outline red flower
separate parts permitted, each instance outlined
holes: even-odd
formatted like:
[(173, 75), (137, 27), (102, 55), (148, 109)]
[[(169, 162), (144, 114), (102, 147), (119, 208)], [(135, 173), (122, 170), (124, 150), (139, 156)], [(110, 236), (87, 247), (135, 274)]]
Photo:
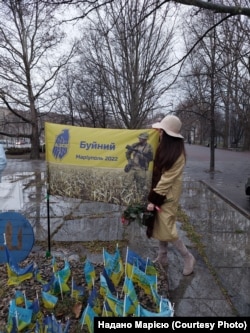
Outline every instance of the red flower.
[(122, 216), (121, 221), (123, 225), (129, 225), (130, 222), (126, 219), (124, 218), (126, 217)]

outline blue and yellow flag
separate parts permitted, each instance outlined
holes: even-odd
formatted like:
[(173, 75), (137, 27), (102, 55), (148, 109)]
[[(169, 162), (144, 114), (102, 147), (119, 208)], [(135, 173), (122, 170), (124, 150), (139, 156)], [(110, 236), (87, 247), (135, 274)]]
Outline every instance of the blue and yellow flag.
[(154, 288), (156, 291), (157, 289), (157, 275), (148, 275), (146, 274), (138, 268), (139, 267), (134, 266), (133, 269), (131, 280), (142, 288), (146, 294), (151, 295), (151, 288)]
[(123, 317), (124, 315), (124, 301), (119, 299), (115, 296), (110, 293), (107, 293), (105, 297), (105, 302), (106, 300), (115, 317)]
[(58, 301), (58, 297), (47, 292), (42, 291), (42, 300), (45, 308), (48, 309), (54, 309), (54, 308), (56, 305)]
[(21, 306), (25, 305), (25, 297), (24, 293), (20, 290), (15, 290), (15, 301), (17, 306), (23, 305)]
[(137, 305), (138, 303), (138, 299), (136, 291), (134, 286), (133, 281), (126, 276), (124, 281), (123, 288), (123, 292), (129, 296), (133, 302), (133, 303)]
[(123, 286), (123, 291), (125, 294), (125, 298), (127, 299), (123, 301), (125, 302), (124, 308), (125, 306), (124, 311), (126, 314), (126, 315), (130, 314), (134, 314), (136, 306), (138, 305), (138, 299), (135, 288), (134, 287), (133, 281), (126, 276), (125, 277), (125, 278)]
[(105, 300), (103, 303), (102, 317), (113, 317), (114, 315), (114, 314), (107, 301)]
[[(28, 308), (31, 310), (32, 310), (32, 322), (31, 326), (33, 327), (29, 327), (30, 329), (34, 327), (34, 323), (38, 323), (35, 326), (41, 327), (44, 316), (43, 312), (41, 310), (39, 300), (40, 299), (36, 298), (32, 301), (34, 302), (31, 301)], [(38, 332), (39, 333), (43, 333), (43, 330), (40, 330), (40, 332), (37, 328), (37, 331), (35, 329), (35, 333)]]
[(156, 289), (151, 286), (151, 291), (154, 302), (155, 300), (156, 307), (159, 313), (160, 312), (169, 312), (169, 317), (172, 317), (174, 314), (174, 310), (172, 305), (169, 299), (163, 297), (159, 295)]
[(89, 332), (89, 333), (93, 333), (94, 331), (94, 318), (98, 316), (93, 309), (88, 303), (85, 309), (82, 314), (81, 318), (80, 319), (81, 329), (85, 323), (85, 325), (87, 325)]
[(148, 257), (147, 260), (144, 259), (135, 252), (130, 249), (127, 246), (126, 258), (125, 263), (125, 267), (126, 275), (131, 278), (133, 267), (134, 266), (138, 267), (140, 270), (149, 275), (157, 275), (157, 271), (153, 264)]
[(133, 314), (137, 317), (171, 317), (173, 316), (173, 312), (170, 310), (169, 309), (163, 310), (160, 312), (153, 312), (144, 308), (144, 307), (139, 304), (138, 304), (136, 308), (135, 314)]
[(17, 328), (19, 333), (21, 331), (30, 325), (32, 318), (32, 310), (26, 308), (20, 307), (15, 305), (15, 301), (13, 300), (12, 300), (9, 307), (8, 322), (7, 327), (11, 327), (11, 330), (13, 325), (13, 321), (15, 318)]
[(174, 309), (171, 303), (168, 298), (161, 297), (160, 305), (159, 310), (159, 312), (165, 315), (165, 316), (172, 317), (174, 316)]
[[(62, 333), (63, 331), (63, 327), (61, 322), (57, 320), (53, 313), (51, 314), (46, 316), (43, 320), (43, 326), (38, 326), (39, 330), (40, 329), (39, 333)], [(36, 331), (34, 332), (36, 333)]]
[(72, 276), (71, 289), (71, 297), (77, 300), (81, 299), (84, 296), (85, 292), (84, 286), (79, 285), (78, 286), (75, 282)]
[(18, 332), (18, 328), (17, 324), (18, 320), (17, 317), (11, 317), (13, 318), (9, 318), (7, 322), (6, 328), (6, 332), (9, 333), (16, 333)]
[(31, 274), (33, 278), (33, 263), (26, 265), (28, 266), (23, 267), (19, 267), (18, 265), (11, 263), (9, 263), (9, 266), (12, 274), (17, 276), (21, 276)]
[(118, 246), (117, 246), (114, 254), (112, 254), (108, 253), (104, 248), (103, 251), (103, 256), (104, 266), (107, 273), (116, 288), (118, 286), (124, 274), (124, 267), (123, 263)]
[(88, 289), (89, 290), (93, 287), (95, 282), (96, 276), (95, 268), (93, 264), (87, 259), (86, 260), (83, 269), (84, 274)]
[(134, 304), (129, 295), (125, 294), (124, 299), (123, 312), (123, 316), (125, 317), (130, 315), (134, 315), (134, 314), (136, 310), (136, 306), (138, 305)]
[(37, 315), (40, 311), (40, 304), (38, 298), (35, 298), (32, 303), (31, 301), (28, 307), (31, 311), (32, 310), (33, 315)]
[(100, 293), (104, 298), (107, 293), (116, 293), (116, 291), (112, 281), (110, 279), (106, 272), (105, 268), (104, 268), (102, 273), (100, 273)]
[(60, 279), (62, 283), (67, 283), (71, 275), (71, 270), (69, 262), (66, 259), (64, 262), (64, 266), (61, 270), (57, 270), (56, 273), (57, 278), (59, 275), (60, 277)]
[(12, 285), (18, 285), (22, 283), (24, 281), (33, 277), (33, 273), (31, 272), (26, 273), (21, 275), (18, 275), (13, 271), (11, 266), (7, 263), (6, 265), (7, 269), (7, 273), (8, 277), (7, 283), (9, 286)]
[(70, 267), (69, 262), (65, 260), (64, 268), (60, 270), (58, 270), (54, 273), (54, 277), (52, 293), (57, 295), (58, 294), (66, 293), (70, 291), (70, 288), (67, 283), (71, 275), (71, 271)]
[(53, 333), (56, 332), (61, 333), (62, 331), (62, 325), (61, 321), (58, 321), (54, 315), (55, 314), (51, 314), (52, 324), (52, 331)]
[(34, 265), (33, 263), (26, 265), (28, 266), (23, 267), (19, 267), (17, 263), (11, 257), (9, 250), (6, 244), (4, 244), (6, 259), (7, 265), (6, 263), (8, 279), (7, 284), (10, 285), (18, 285), (24, 281), (33, 277)]
[(16, 290), (15, 293), (15, 301), (17, 306), (25, 307), (26, 308), (30, 308), (32, 304), (32, 301), (27, 299), (25, 292), (26, 291)]
[(98, 293), (96, 288), (94, 287), (93, 287), (91, 292), (88, 298), (88, 303), (98, 315), (101, 315), (102, 312), (101, 305)]
[(51, 293), (55, 295), (59, 295), (63, 296), (63, 293), (67, 293), (70, 292), (70, 288), (68, 284), (62, 280), (61, 276), (56, 273), (53, 275), (55, 275), (52, 286), (51, 291)]
[(42, 291), (48, 292), (52, 292), (53, 294), (53, 289), (54, 289), (53, 285), (55, 280), (55, 277), (54, 272), (50, 279), (48, 283), (43, 283), (42, 286)]
[(160, 311), (160, 307), (161, 297), (158, 293), (158, 292), (151, 284), (150, 289), (151, 287), (151, 294), (156, 306), (158, 310), (159, 311)]
[[(43, 329), (41, 333), (45, 332), (45, 333), (49, 332), (47, 333), (52, 333), (53, 331), (53, 325), (52, 316), (50, 315), (46, 315), (43, 319), (43, 325), (42, 329)], [(40, 326), (39, 328), (41, 328)]]
[(44, 333), (44, 325), (42, 321), (36, 320), (35, 325), (35, 327), (34, 332), (37, 333)]
[(37, 265), (34, 269), (33, 274), (33, 275), (36, 280), (37, 281), (43, 285), (45, 285), (47, 282), (43, 279), (40, 271)]

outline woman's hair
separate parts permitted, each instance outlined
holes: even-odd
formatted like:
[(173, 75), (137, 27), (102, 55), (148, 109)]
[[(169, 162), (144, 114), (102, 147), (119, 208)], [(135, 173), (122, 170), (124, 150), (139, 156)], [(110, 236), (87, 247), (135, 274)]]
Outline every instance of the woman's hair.
[(173, 137), (169, 135), (163, 130), (162, 133), (161, 139), (156, 151), (154, 166), (161, 173), (167, 170), (171, 169), (171, 168), (180, 156), (183, 153), (186, 160), (186, 153), (185, 149), (184, 140), (181, 138)]

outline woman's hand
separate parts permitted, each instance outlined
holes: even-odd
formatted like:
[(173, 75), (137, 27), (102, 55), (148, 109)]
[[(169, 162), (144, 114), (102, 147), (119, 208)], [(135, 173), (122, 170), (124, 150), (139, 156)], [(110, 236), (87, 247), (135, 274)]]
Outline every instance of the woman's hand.
[(147, 208), (148, 211), (153, 211), (155, 207), (156, 206), (152, 203), (148, 203)]
[(155, 208), (157, 211), (161, 211), (160, 207), (157, 206), (152, 203), (148, 203), (147, 208), (148, 211), (153, 211)]

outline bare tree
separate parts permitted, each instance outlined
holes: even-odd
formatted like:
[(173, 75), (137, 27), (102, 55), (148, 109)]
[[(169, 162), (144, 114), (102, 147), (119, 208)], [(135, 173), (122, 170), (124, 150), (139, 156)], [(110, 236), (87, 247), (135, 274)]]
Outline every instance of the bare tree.
[[(7, 0), (1, 3), (0, 12), (0, 49), (1, 53), (0, 62), (0, 98), (4, 106), (22, 122), (30, 125), (30, 129), (29, 133), (19, 133), (18, 135), (24, 137), (29, 138), (31, 143), (31, 159), (40, 159), (39, 147), (40, 145), (39, 139), (41, 131), (41, 118), (45, 112), (49, 112), (56, 98), (53, 89), (58, 74), (63, 67), (69, 60), (72, 55), (72, 50), (68, 51), (68, 54), (60, 54), (59, 50), (59, 46), (63, 39), (64, 35), (61, 31), (55, 18), (56, 8), (45, 4), (39, 1), (25, 0)], [(8, 123), (6, 122), (5, 127), (5, 131), (0, 133), (12, 137), (17, 134), (8, 130)]]
[[(240, 0), (235, 5), (235, 1), (231, 1), (227, 2), (230, 4), (221, 3), (221, 1), (218, 1), (218, 3), (214, 1), (208, 0), (172, 0), (173, 2), (184, 5), (197, 7), (203, 9), (209, 10), (215, 13), (219, 13), (235, 15), (244, 15), (250, 17), (250, 9), (249, 4), (247, 5), (245, 1), (244, 1), (242, 5)], [(161, 2), (161, 5), (169, 1), (165, 0)]]
[[(158, 1), (160, 0), (155, 0), (153, 5), (149, 11), (146, 16), (151, 15), (154, 11), (159, 9), (165, 5), (171, 3), (182, 5), (186, 7), (191, 6), (189, 7), (204, 9), (211, 11), (213, 13), (219, 13), (235, 15), (242, 15), (250, 17), (250, 12), (249, 3), (239, 0), (236, 5), (233, 1), (229, 2), (223, 4), (221, 0), (216, 1), (206, 0), (166, 0)], [(89, 15), (92, 11), (100, 8), (105, 5), (108, 5), (113, 3), (118, 0), (94, 0), (90, 1), (84, 0), (63, 0), (59, 1), (51, 0), (40, 0), (46, 3), (52, 3), (59, 5), (65, 4), (74, 6), (81, 9), (82, 13), (76, 18), (78, 19), (83, 18)]]
[(105, 88), (99, 78), (97, 80), (87, 68), (85, 63), (83, 63), (83, 56), (81, 60), (70, 66), (66, 70), (61, 73), (58, 86), (58, 90), (60, 91), (61, 97), (57, 104), (57, 113), (70, 113), (71, 125), (75, 125), (89, 127), (98, 127), (102, 128), (111, 127), (115, 127), (112, 115), (108, 108), (103, 90)]
[[(111, 114), (117, 128), (140, 128), (146, 124), (148, 116), (152, 117), (160, 107), (159, 98), (167, 91), (174, 78), (164, 73), (171, 56), (171, 43), (173, 35), (173, 12), (168, 10), (155, 12), (149, 19), (139, 22), (152, 0), (135, 1), (116, 1), (109, 6), (104, 6), (101, 11), (97, 11), (82, 38), (78, 76), (84, 84), (83, 94), (80, 96), (85, 96), (93, 90), (96, 94), (96, 111), (105, 110), (105, 113)], [(92, 85), (92, 90), (90, 84), (86, 85), (87, 79)], [(166, 22), (171, 26), (167, 28)], [(85, 103), (88, 98), (84, 97)]]
[(218, 36), (218, 47), (223, 50), (223, 58), (221, 61), (221, 68), (219, 69), (220, 91), (221, 101), (222, 108), (225, 114), (225, 121), (223, 137), (224, 137), (224, 147), (227, 148), (233, 144), (236, 146), (243, 140), (243, 136), (249, 132), (249, 124), (246, 113), (247, 107), (250, 95), (249, 90), (245, 88), (249, 83), (248, 59), (250, 55), (249, 47), (250, 43), (249, 37), (250, 21), (246, 18), (232, 17), (220, 26), (220, 33)]
[[(249, 41), (248, 36), (249, 27), (247, 19), (231, 16), (229, 18), (223, 15), (211, 16), (208, 11), (203, 11), (203, 17), (201, 21), (198, 16), (187, 16), (191, 18), (190, 30), (188, 30), (188, 40), (187, 49), (190, 50), (190, 44), (197, 46), (189, 56), (186, 68), (190, 68), (188, 75), (183, 72), (182, 79), (186, 84), (187, 90), (187, 97), (186, 102), (181, 103), (189, 106), (189, 112), (197, 113), (197, 106), (200, 107), (199, 115), (204, 115), (204, 110), (208, 110), (206, 118), (210, 124), (210, 134), (209, 138), (211, 150), (210, 167), (210, 171), (214, 171), (214, 144), (217, 144), (216, 137), (224, 137), (223, 146), (228, 148), (228, 139), (236, 144), (243, 139), (244, 131), (246, 134), (249, 127), (249, 113), (247, 117), (249, 94), (248, 90), (244, 89), (249, 81), (248, 74)], [(225, 17), (227, 20), (221, 20), (220, 16)], [(194, 39), (189, 39), (192, 35)], [(220, 22), (219, 26), (216, 21)]]
[[(209, 145), (210, 147), (210, 172), (215, 171), (215, 158), (214, 149), (217, 143), (215, 140), (217, 134), (216, 129), (216, 125), (220, 107), (221, 107), (220, 98), (220, 82), (218, 73), (222, 63), (223, 53), (223, 48), (219, 49), (218, 27), (213, 29), (206, 34), (206, 38), (201, 38), (204, 34), (204, 30), (208, 31), (210, 27), (214, 27), (218, 18), (209, 15), (208, 11), (204, 11), (202, 17), (203, 18), (197, 17), (190, 20), (189, 28), (187, 31), (187, 48), (188, 50), (191, 37), (191, 44), (196, 40), (200, 41), (196, 48), (190, 56), (190, 61), (187, 63), (188, 73), (187, 79), (183, 75), (183, 81), (188, 83), (189, 90), (187, 88), (188, 100), (192, 95), (192, 99), (195, 103), (194, 108), (196, 112), (198, 105), (201, 109), (200, 114), (204, 115), (204, 110), (206, 113), (206, 119), (210, 125)], [(197, 24), (194, 24), (194, 19)]]

